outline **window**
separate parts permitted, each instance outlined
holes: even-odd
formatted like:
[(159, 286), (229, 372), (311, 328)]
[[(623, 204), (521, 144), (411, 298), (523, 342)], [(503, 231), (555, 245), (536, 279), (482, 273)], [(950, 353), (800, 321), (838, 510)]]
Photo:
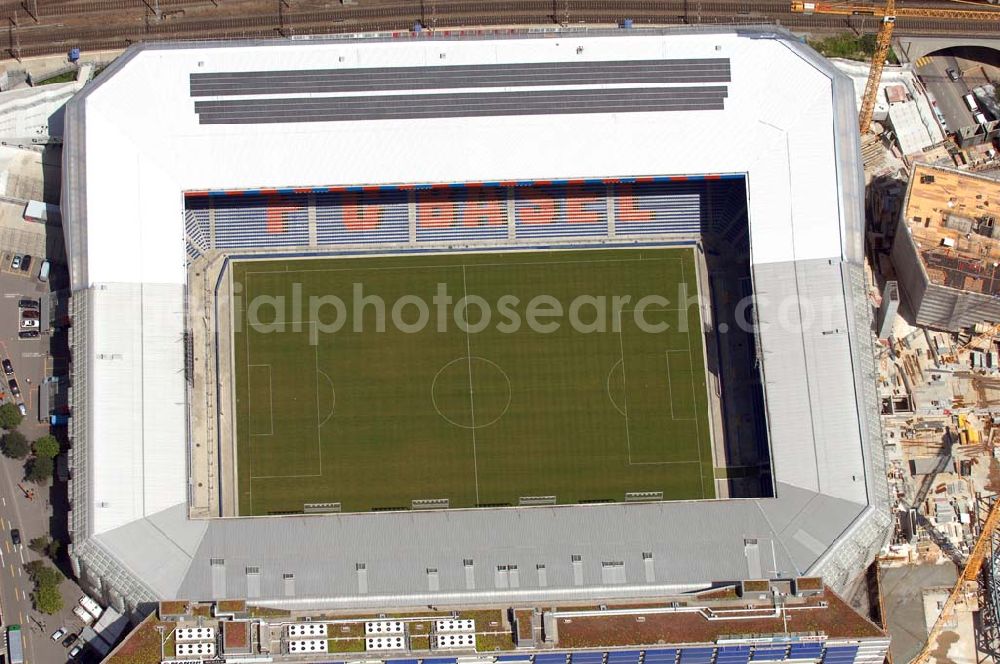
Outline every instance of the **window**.
[(260, 566), (246, 566), (246, 575), (260, 575)]

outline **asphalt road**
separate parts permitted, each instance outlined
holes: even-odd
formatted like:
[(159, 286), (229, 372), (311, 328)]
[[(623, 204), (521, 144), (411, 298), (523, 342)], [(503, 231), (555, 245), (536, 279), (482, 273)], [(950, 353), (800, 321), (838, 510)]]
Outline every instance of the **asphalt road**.
[(961, 78), (957, 81), (951, 81), (947, 74), (947, 69), (953, 69), (957, 72), (961, 70), (960, 64), (953, 55), (944, 54), (931, 56), (925, 64), (917, 69), (917, 73), (927, 89), (937, 102), (937, 106), (942, 112), (946, 120), (949, 132), (953, 132), (963, 127), (972, 126), (976, 123), (962, 97), (971, 90), (965, 79)]
[[(48, 638), (59, 626), (77, 632), (84, 626), (71, 611), (82, 593), (74, 582), (68, 579), (61, 586), (65, 607), (57, 616), (46, 616), (32, 609), (30, 594), (33, 586), (23, 568), (25, 562), (40, 558), (26, 546), (34, 538), (56, 532), (64, 532), (64, 526), (58, 526), (60, 519), (65, 522), (65, 514), (55, 514), (51, 504), (55, 492), (51, 486), (35, 486), (23, 481), (24, 462), (0, 457), (0, 613), (4, 625), (22, 624), (27, 662), (31, 664), (54, 663), (67, 661), (67, 649)], [(0, 265), (0, 355), (11, 360), (28, 412), (19, 429), (30, 441), (50, 432), (46, 422), (39, 422), (37, 387), (46, 375), (49, 362), (49, 338), (43, 335), (37, 339), (23, 340), (18, 338), (18, 318), (17, 301), (22, 297), (39, 298), (45, 286), (32, 276), (10, 272), (8, 261)], [(22, 544), (16, 547), (12, 544), (10, 532), (14, 527), (20, 530)], [(27, 489), (35, 489), (31, 499), (26, 494)]]

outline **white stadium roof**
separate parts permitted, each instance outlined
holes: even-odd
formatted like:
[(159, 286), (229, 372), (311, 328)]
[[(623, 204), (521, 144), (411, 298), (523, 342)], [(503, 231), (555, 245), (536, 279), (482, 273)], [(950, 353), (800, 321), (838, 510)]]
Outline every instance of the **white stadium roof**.
[[(862, 267), (862, 186), (851, 81), (786, 33), (723, 30), (579, 32), (482, 38), (342, 39), (135, 46), (67, 106), (63, 211), (80, 343), (74, 350), (75, 437), (74, 556), (113, 598), (202, 597), (249, 594), (244, 566), (261, 565), (260, 599), (331, 605), (422, 604), (518, 597), (638, 595), (745, 576), (755, 570), (745, 543), (757, 539), (784, 574), (814, 572), (845, 576), (860, 547), (839, 545), (849, 538), (876, 547), (886, 527), (877, 417), (866, 371), (871, 351)], [(184, 367), (186, 265), (183, 192), (288, 187), (702, 174), (743, 173), (747, 179), (753, 265), (777, 497), (773, 499), (440, 512), (198, 520), (187, 518), (188, 475)], [(192, 75), (225, 72), (296, 72), (315, 69), (428, 68), (491, 64), (531, 72), (524, 63), (648, 62), (670, 60), (726, 59), (730, 68), (721, 110), (661, 110), (618, 112), (613, 99), (628, 85), (606, 81), (573, 85), (591, 106), (570, 112), (473, 116), (462, 112), (463, 88), (419, 91), (447, 101), (438, 117), (381, 117), (394, 94), (374, 83), (362, 95), (383, 98), (345, 120), (297, 121), (348, 92), (303, 92), (280, 121), (262, 122), (254, 110), (288, 94), (263, 91), (192, 97)], [(548, 565), (546, 583), (522, 573), (521, 589), (494, 589), (490, 564)], [(807, 312), (772, 305), (787, 299), (815, 303), (825, 327), (805, 330), (777, 323)], [(609, 587), (601, 582), (601, 560), (625, 560), (628, 584)], [(483, 577), (469, 588), (460, 563), (474, 557)], [(296, 572), (298, 595), (284, 597), (281, 573)], [(583, 583), (574, 582), (569, 555), (584, 554)], [(494, 88), (475, 87), (500, 99), (518, 87), (514, 79)], [(650, 581), (638, 556), (653, 551), (658, 568)], [(440, 569), (439, 591), (429, 591), (426, 568)], [(531, 89), (558, 95), (568, 86), (553, 84)], [(656, 94), (674, 92), (668, 84), (644, 86)], [(359, 562), (367, 562), (364, 583), (354, 572)], [(215, 124), (212, 113), (231, 114)]]

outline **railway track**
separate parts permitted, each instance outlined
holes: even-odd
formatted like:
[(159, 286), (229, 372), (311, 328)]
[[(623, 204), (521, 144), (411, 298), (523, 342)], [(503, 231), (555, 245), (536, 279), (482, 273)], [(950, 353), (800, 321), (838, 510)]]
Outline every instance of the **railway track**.
[[(417, 20), (436, 30), (470, 26), (549, 24), (565, 22), (572, 24), (613, 24), (630, 17), (636, 24), (676, 24), (739, 25), (776, 23), (794, 30), (852, 30), (870, 32), (877, 29), (877, 19), (870, 16), (808, 16), (790, 13), (787, 2), (746, 2), (739, 0), (623, 0), (612, 9), (602, 0), (505, 0), (497, 2), (438, 2), (410, 3), (389, 2), (367, 6), (339, 6), (315, 0), (288, 0), (288, 7), (261, 0), (213, 0), (158, 0), (163, 18), (157, 20), (151, 9), (155, 0), (70, 0), (48, 3), (45, 11), (59, 15), (54, 21), (41, 14), (37, 23), (23, 13), (32, 0), (0, 2), (0, 17), (7, 11), (7, 52), (19, 58), (65, 52), (72, 47), (93, 50), (122, 48), (138, 41), (195, 40), (219, 38), (259, 38), (315, 34), (409, 30)], [(896, 28), (898, 34), (1000, 36), (1000, 21), (989, 23), (936, 19), (898, 18)], [(60, 6), (67, 13), (58, 14)]]

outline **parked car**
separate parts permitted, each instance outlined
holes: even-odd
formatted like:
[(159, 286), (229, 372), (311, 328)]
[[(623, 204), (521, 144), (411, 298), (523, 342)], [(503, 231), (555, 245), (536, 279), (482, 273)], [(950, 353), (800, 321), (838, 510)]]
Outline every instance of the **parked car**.
[(10, 266), (12, 270), (19, 270), (21, 265), (22, 260), (22, 256), (19, 254), (15, 254), (11, 262)]
[(83, 648), (81, 645), (76, 645), (70, 650), (68, 655), (71, 659), (75, 658), (79, 655)]
[(21, 262), (20, 269), (21, 271), (26, 272), (29, 270), (31, 263), (31, 256), (25, 254)]
[(66, 634), (66, 628), (60, 628), (51, 634), (50, 638), (54, 641), (58, 641), (63, 638)]
[(39, 318), (39, 311), (34, 309), (26, 309), (22, 311), (22, 317), (26, 319), (35, 319)]
[(78, 639), (78, 635), (75, 633), (71, 633), (63, 639), (62, 644), (63, 647), (68, 647), (74, 643)]
[(30, 339), (39, 337), (39, 332), (36, 330), (20, 330), (18, 336), (22, 339)]
[(39, 323), (38, 319), (32, 318), (25, 318), (21, 320), (20, 325), (22, 329), (36, 329), (39, 327)]
[(948, 68), (946, 72), (948, 76), (951, 81), (956, 81), (960, 79), (960, 74), (954, 69)]
[(23, 402), (19, 402), (17, 405), (18, 410), (22, 417), (27, 415), (27, 407)]
[(7, 375), (13, 375), (14, 371), (12, 363), (9, 358), (5, 358), (2, 362), (3, 371)]
[(988, 121), (985, 116), (982, 112), (977, 112), (973, 114), (973, 116), (976, 122), (981, 125), (986, 125)]
[(11, 530), (10, 534), (12, 543), (13, 545), (18, 546), (21, 544), (21, 537), (19, 529), (15, 529), (17, 528)]
[(12, 395), (16, 398), (20, 396), (20, 391), (19, 386), (16, 379), (10, 379), (8, 382), (9, 387)]
[(39, 309), (39, 301), (32, 299), (20, 299), (18, 304), (19, 308), (26, 308)]

